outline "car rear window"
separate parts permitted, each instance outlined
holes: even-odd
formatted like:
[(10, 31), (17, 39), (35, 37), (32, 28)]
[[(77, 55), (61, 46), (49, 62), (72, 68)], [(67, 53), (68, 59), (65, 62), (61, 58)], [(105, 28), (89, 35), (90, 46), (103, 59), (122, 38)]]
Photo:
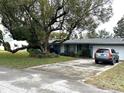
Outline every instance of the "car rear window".
[(100, 53), (108, 53), (109, 51), (109, 49), (99, 49), (95, 52)]

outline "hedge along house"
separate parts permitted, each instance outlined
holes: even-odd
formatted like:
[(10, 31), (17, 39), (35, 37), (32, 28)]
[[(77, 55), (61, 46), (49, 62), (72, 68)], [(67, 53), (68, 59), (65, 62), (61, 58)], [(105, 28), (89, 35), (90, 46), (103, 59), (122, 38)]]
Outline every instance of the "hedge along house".
[(124, 39), (104, 39), (97, 38), (93, 39), (80, 39), (82, 40), (76, 39), (72, 40), (68, 40), (63, 43), (64, 44), (60, 46), (60, 53), (63, 54), (73, 56), (87, 57), (94, 58), (94, 54), (97, 49), (100, 48), (112, 48), (116, 50), (118, 53), (119, 51), (119, 54), (120, 60), (124, 60)]

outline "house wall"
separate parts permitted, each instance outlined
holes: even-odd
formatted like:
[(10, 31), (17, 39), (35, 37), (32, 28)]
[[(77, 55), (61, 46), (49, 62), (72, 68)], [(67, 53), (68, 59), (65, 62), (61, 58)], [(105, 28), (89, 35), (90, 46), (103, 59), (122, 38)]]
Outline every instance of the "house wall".
[(66, 53), (70, 52), (77, 53), (77, 45), (75, 44), (70, 44), (68, 45), (62, 45), (60, 51), (60, 53)]
[(60, 48), (60, 53), (64, 53), (65, 50), (64, 45), (61, 45)]
[(119, 51), (119, 58), (120, 60), (124, 60), (124, 46), (118, 45), (93, 45), (93, 51), (92, 58), (94, 58), (94, 54), (98, 48), (112, 48), (115, 49), (118, 53)]
[(66, 54), (71, 56), (71, 55), (75, 54), (73, 55), (79, 55), (81, 57), (91, 57), (92, 53), (92, 47), (89, 46), (89, 44), (64, 44), (66, 45), (62, 45), (61, 48), (61, 52), (59, 53), (63, 54), (67, 55)]
[[(90, 51), (92, 58), (94, 58), (94, 54), (98, 48), (112, 48), (116, 50), (118, 53), (119, 51), (119, 58), (120, 60), (124, 60), (124, 46), (122, 45), (90, 45), (89, 44), (89, 49), (92, 51)], [(70, 45), (70, 43), (67, 49), (67, 45), (62, 45), (60, 49), (61, 50), (60, 53), (67, 53), (71, 51), (71, 52), (78, 53), (76, 52), (81, 51), (82, 48), (84, 47), (88, 47), (87, 45), (80, 44), (81, 46), (81, 48), (78, 47), (80, 46), (76, 44), (74, 45)], [(67, 50), (68, 50), (68, 51), (67, 52)]]
[(82, 57), (86, 57), (91, 58), (92, 56), (91, 57), (92, 53), (92, 45), (86, 44), (78, 44), (77, 47), (77, 51), (79, 54), (80, 52)]

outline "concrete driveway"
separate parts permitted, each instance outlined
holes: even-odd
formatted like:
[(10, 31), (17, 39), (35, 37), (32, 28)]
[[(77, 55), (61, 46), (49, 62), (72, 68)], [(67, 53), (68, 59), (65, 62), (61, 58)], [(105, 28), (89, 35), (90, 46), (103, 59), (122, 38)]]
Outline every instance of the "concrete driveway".
[(39, 66), (26, 69), (22, 70), (11, 69), (5, 68), (0, 67), (0, 93), (120, 93), (120, 92), (112, 90), (103, 90), (91, 85), (88, 85), (83, 82), (84, 81), (89, 78), (90, 78), (95, 75), (99, 74), (104, 71), (113, 67), (114, 66), (108, 65), (103, 65), (95, 64), (93, 60), (87, 59), (81, 59), (77, 60), (74, 60), (74, 61), (58, 63), (46, 65)]

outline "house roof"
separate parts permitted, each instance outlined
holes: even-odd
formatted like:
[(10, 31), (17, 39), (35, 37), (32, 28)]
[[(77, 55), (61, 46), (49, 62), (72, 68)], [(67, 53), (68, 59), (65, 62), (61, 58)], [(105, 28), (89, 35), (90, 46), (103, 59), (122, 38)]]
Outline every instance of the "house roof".
[(117, 44), (116, 45), (118, 44), (119, 45), (124, 45), (124, 38), (120, 38), (116, 39), (115, 38), (111, 39), (109, 38), (105, 39), (96, 38), (92, 39), (78, 39), (68, 40), (63, 43), (66, 44), (107, 44), (111, 45), (109, 44), (113, 45)]

